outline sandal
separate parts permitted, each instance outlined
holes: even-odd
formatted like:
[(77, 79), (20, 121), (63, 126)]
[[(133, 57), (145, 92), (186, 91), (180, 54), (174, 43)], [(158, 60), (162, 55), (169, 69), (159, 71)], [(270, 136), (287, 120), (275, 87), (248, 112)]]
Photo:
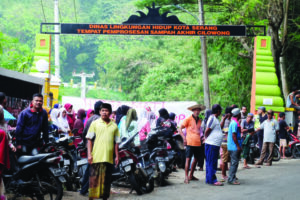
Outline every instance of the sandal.
[(217, 182), (212, 185), (216, 186), (223, 186), (224, 184), (220, 182)]
[(228, 184), (233, 185), (240, 185), (240, 182), (236, 181), (232, 182), (228, 182)]
[(248, 166), (244, 166), (243, 169), (249, 169), (252, 168)]
[(199, 179), (193, 176), (192, 178), (189, 178), (189, 181), (199, 181)]

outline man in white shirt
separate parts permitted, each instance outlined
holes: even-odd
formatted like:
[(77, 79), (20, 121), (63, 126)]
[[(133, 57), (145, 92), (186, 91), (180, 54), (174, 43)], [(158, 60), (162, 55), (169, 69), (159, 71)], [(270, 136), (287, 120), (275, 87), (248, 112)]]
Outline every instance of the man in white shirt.
[(207, 122), (207, 125), (205, 133), (206, 141), (205, 139), (205, 144), (206, 166), (206, 182), (207, 184), (211, 184), (217, 186), (223, 186), (223, 184), (217, 180), (216, 173), (217, 169), (219, 152), (221, 144), (223, 139), (223, 135), (218, 117), (220, 116), (222, 109), (220, 105), (216, 104), (212, 106), (212, 114), (209, 118)]
[(267, 111), (268, 119), (263, 122), (257, 130), (258, 131), (262, 128), (264, 132), (263, 145), (260, 158), (259, 161), (254, 165), (262, 165), (266, 155), (267, 149), (269, 149), (269, 155), (267, 159), (267, 163), (266, 166), (271, 166), (272, 164), (273, 150), (276, 139), (276, 135), (279, 130), (279, 125), (277, 121), (273, 118), (274, 112), (271, 110)]

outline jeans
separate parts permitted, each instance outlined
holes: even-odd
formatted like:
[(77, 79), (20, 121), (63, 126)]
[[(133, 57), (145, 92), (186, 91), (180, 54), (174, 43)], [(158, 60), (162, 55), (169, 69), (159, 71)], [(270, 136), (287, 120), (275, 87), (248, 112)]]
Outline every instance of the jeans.
[(90, 168), (90, 164), (88, 164), (85, 172), (83, 178), (82, 183), (82, 187), (80, 191), (81, 194), (86, 194), (88, 192), (89, 186), (89, 178)]
[(239, 151), (229, 151), (229, 152), (231, 159), (229, 172), (228, 183), (232, 183), (232, 182), (236, 181), (236, 174), (238, 167), (239, 163), (240, 153)]

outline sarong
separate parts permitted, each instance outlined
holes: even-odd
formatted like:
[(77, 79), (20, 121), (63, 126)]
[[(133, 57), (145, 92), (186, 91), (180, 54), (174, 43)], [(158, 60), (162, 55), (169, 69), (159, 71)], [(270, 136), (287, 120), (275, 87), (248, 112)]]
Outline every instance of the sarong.
[(110, 194), (111, 182), (113, 165), (109, 163), (95, 163), (90, 166), (89, 191), (89, 199), (109, 198)]
[(250, 147), (249, 141), (252, 136), (249, 134), (248, 134), (243, 142), (242, 147), (243, 147), (242, 156), (243, 158), (247, 160), (249, 159)]
[(205, 144), (205, 148), (206, 164), (206, 183), (209, 184), (213, 184), (217, 182), (217, 179), (216, 174), (218, 162), (218, 158), (220, 147), (218, 146), (207, 144)]

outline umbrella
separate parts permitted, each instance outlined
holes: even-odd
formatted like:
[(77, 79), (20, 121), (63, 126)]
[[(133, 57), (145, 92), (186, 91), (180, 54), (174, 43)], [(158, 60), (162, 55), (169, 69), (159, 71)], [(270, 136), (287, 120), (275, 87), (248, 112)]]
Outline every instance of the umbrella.
[(4, 113), (4, 119), (7, 121), (12, 120), (16, 120), (16, 119), (12, 114), (7, 111), (8, 110), (3, 109)]

